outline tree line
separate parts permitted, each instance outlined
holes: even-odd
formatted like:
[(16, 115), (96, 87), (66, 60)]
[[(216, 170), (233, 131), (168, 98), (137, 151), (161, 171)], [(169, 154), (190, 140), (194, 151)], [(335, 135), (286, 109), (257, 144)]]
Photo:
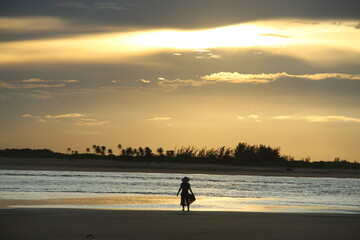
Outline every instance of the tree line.
[[(136, 148), (130, 147), (123, 148), (121, 144), (117, 144), (118, 154), (114, 153), (114, 151), (106, 146), (94, 145), (90, 148), (86, 148), (86, 154), (93, 154), (101, 156), (136, 158), (147, 157), (160, 157), (183, 158), (188, 158), (192, 159), (197, 158), (204, 159), (215, 159), (219, 160), (234, 159), (246, 161), (275, 161), (279, 162), (291, 159), (291, 157), (280, 155), (280, 148), (274, 148), (263, 145), (249, 145), (245, 143), (239, 143), (234, 149), (224, 146), (216, 148), (197, 148), (193, 146), (176, 148), (173, 150), (165, 150), (161, 147), (157, 148), (155, 152), (149, 147), (140, 147)], [(79, 155), (79, 151), (68, 148), (67, 151), (68, 155)]]
[(156, 161), (160, 163), (164, 161), (172, 162), (199, 163), (206, 163), (232, 165), (263, 166), (309, 167), (316, 168), (332, 168), (355, 169), (360, 169), (360, 163), (343, 160), (337, 157), (332, 161), (310, 161), (309, 157), (298, 160), (291, 156), (280, 154), (280, 148), (263, 145), (250, 145), (246, 143), (240, 143), (234, 148), (224, 146), (216, 148), (197, 148), (193, 146), (176, 148), (173, 150), (166, 150), (161, 147), (154, 151), (149, 147), (124, 147), (120, 144), (117, 145), (117, 150), (114, 151), (110, 148), (95, 144), (85, 149), (85, 152), (81, 153), (71, 148), (67, 148), (67, 153), (57, 153), (47, 149), (8, 149), (0, 150), (0, 156), (7, 157), (39, 157), (60, 158), (83, 159), (105, 159), (131, 161), (145, 161), (149, 162)]

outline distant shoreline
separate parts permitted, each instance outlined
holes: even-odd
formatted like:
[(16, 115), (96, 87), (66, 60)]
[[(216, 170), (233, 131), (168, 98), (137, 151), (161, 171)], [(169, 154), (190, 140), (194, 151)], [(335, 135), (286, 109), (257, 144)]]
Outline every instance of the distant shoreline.
[(37, 170), (70, 171), (87, 171), (110, 172), (135, 172), (158, 173), (200, 174), (236, 175), (280, 176), (307, 177), (322, 177), (345, 178), (360, 178), (360, 170), (330, 169), (298, 168), (274, 167), (235, 166), (224, 165), (187, 163), (153, 162), (121, 161), (116, 160), (92, 159), (66, 159), (44, 158), (20, 158), (0, 157), (0, 170)]

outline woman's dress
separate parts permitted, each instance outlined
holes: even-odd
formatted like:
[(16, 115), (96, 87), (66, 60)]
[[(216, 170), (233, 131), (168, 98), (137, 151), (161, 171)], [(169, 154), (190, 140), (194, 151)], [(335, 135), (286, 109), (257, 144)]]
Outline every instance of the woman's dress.
[(189, 183), (185, 182), (186, 183), (181, 183), (180, 186), (182, 190), (181, 195), (181, 200), (180, 205), (183, 206), (187, 206), (191, 204), (191, 203), (195, 201), (195, 199), (194, 195), (189, 193), (190, 185)]

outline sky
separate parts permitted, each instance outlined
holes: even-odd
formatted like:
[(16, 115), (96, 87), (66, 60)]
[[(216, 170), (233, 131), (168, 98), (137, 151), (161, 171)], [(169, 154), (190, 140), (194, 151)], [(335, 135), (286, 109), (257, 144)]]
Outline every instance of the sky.
[(261, 144), (281, 148), (281, 154), (294, 156), (298, 160), (309, 157), (311, 161), (331, 161), (335, 158), (360, 162), (360, 28), (360, 1), (316, 0), (113, 0), (106, 1), (85, 0), (0, 0), (0, 148), (46, 148), (65, 153), (68, 148), (82, 152), (93, 145), (103, 145), (116, 151), (116, 146), (162, 148), (169, 150), (182, 146), (209, 147), (234, 147), (240, 142), (256, 145)]

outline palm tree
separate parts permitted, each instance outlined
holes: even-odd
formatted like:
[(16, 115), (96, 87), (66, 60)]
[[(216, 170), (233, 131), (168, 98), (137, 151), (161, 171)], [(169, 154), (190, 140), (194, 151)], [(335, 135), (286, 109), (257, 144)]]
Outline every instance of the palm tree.
[(240, 160), (244, 160), (246, 149), (247, 151), (248, 145), (245, 143), (239, 143), (234, 150), (234, 155), (235, 159)]
[(101, 146), (101, 154), (104, 155), (105, 155), (106, 147), (105, 146)]
[(203, 148), (199, 150), (197, 155), (199, 158), (203, 158), (206, 157), (207, 150), (204, 146)]
[(198, 151), (194, 146), (190, 146), (188, 147), (181, 147), (181, 148), (177, 150), (176, 155), (179, 156), (184, 157), (188, 157), (190, 158), (196, 156), (196, 155)]
[(108, 149), (108, 155), (113, 155), (113, 153), (112, 149)]
[(90, 153), (90, 148), (86, 148), (87, 155), (88, 154)]
[(164, 151), (163, 148), (161, 148), (161, 147), (157, 149), (157, 151), (159, 154), (159, 156), (163, 156)]
[(143, 157), (145, 154), (145, 152), (143, 148), (141, 147), (140, 146), (138, 150), (140, 157)]
[(175, 151), (173, 150), (167, 150), (166, 152), (166, 156), (169, 157), (174, 157), (175, 155)]
[(122, 145), (120, 144), (118, 144), (117, 147), (118, 148), (120, 153), (118, 154), (121, 155), (121, 153)]
[(99, 147), (101, 146), (96, 146), (95, 149), (95, 153), (97, 154), (101, 154), (102, 152), (101, 148)]
[(127, 156), (132, 156), (134, 152), (132, 148), (131, 147), (127, 147), (129, 148), (126, 148), (126, 152), (125, 152)]
[(92, 148), (93, 148), (95, 153), (97, 153), (96, 149), (97, 147), (97, 145), (93, 145)]
[(152, 155), (152, 151), (149, 147), (145, 147), (144, 152), (145, 150), (145, 156), (147, 157), (151, 157)]
[(216, 151), (216, 157), (219, 159), (223, 159), (224, 155), (225, 157), (225, 153), (226, 149), (224, 145), (223, 147), (218, 148)]
[(68, 154), (70, 154), (71, 150), (70, 146), (68, 149), (67, 147)]

